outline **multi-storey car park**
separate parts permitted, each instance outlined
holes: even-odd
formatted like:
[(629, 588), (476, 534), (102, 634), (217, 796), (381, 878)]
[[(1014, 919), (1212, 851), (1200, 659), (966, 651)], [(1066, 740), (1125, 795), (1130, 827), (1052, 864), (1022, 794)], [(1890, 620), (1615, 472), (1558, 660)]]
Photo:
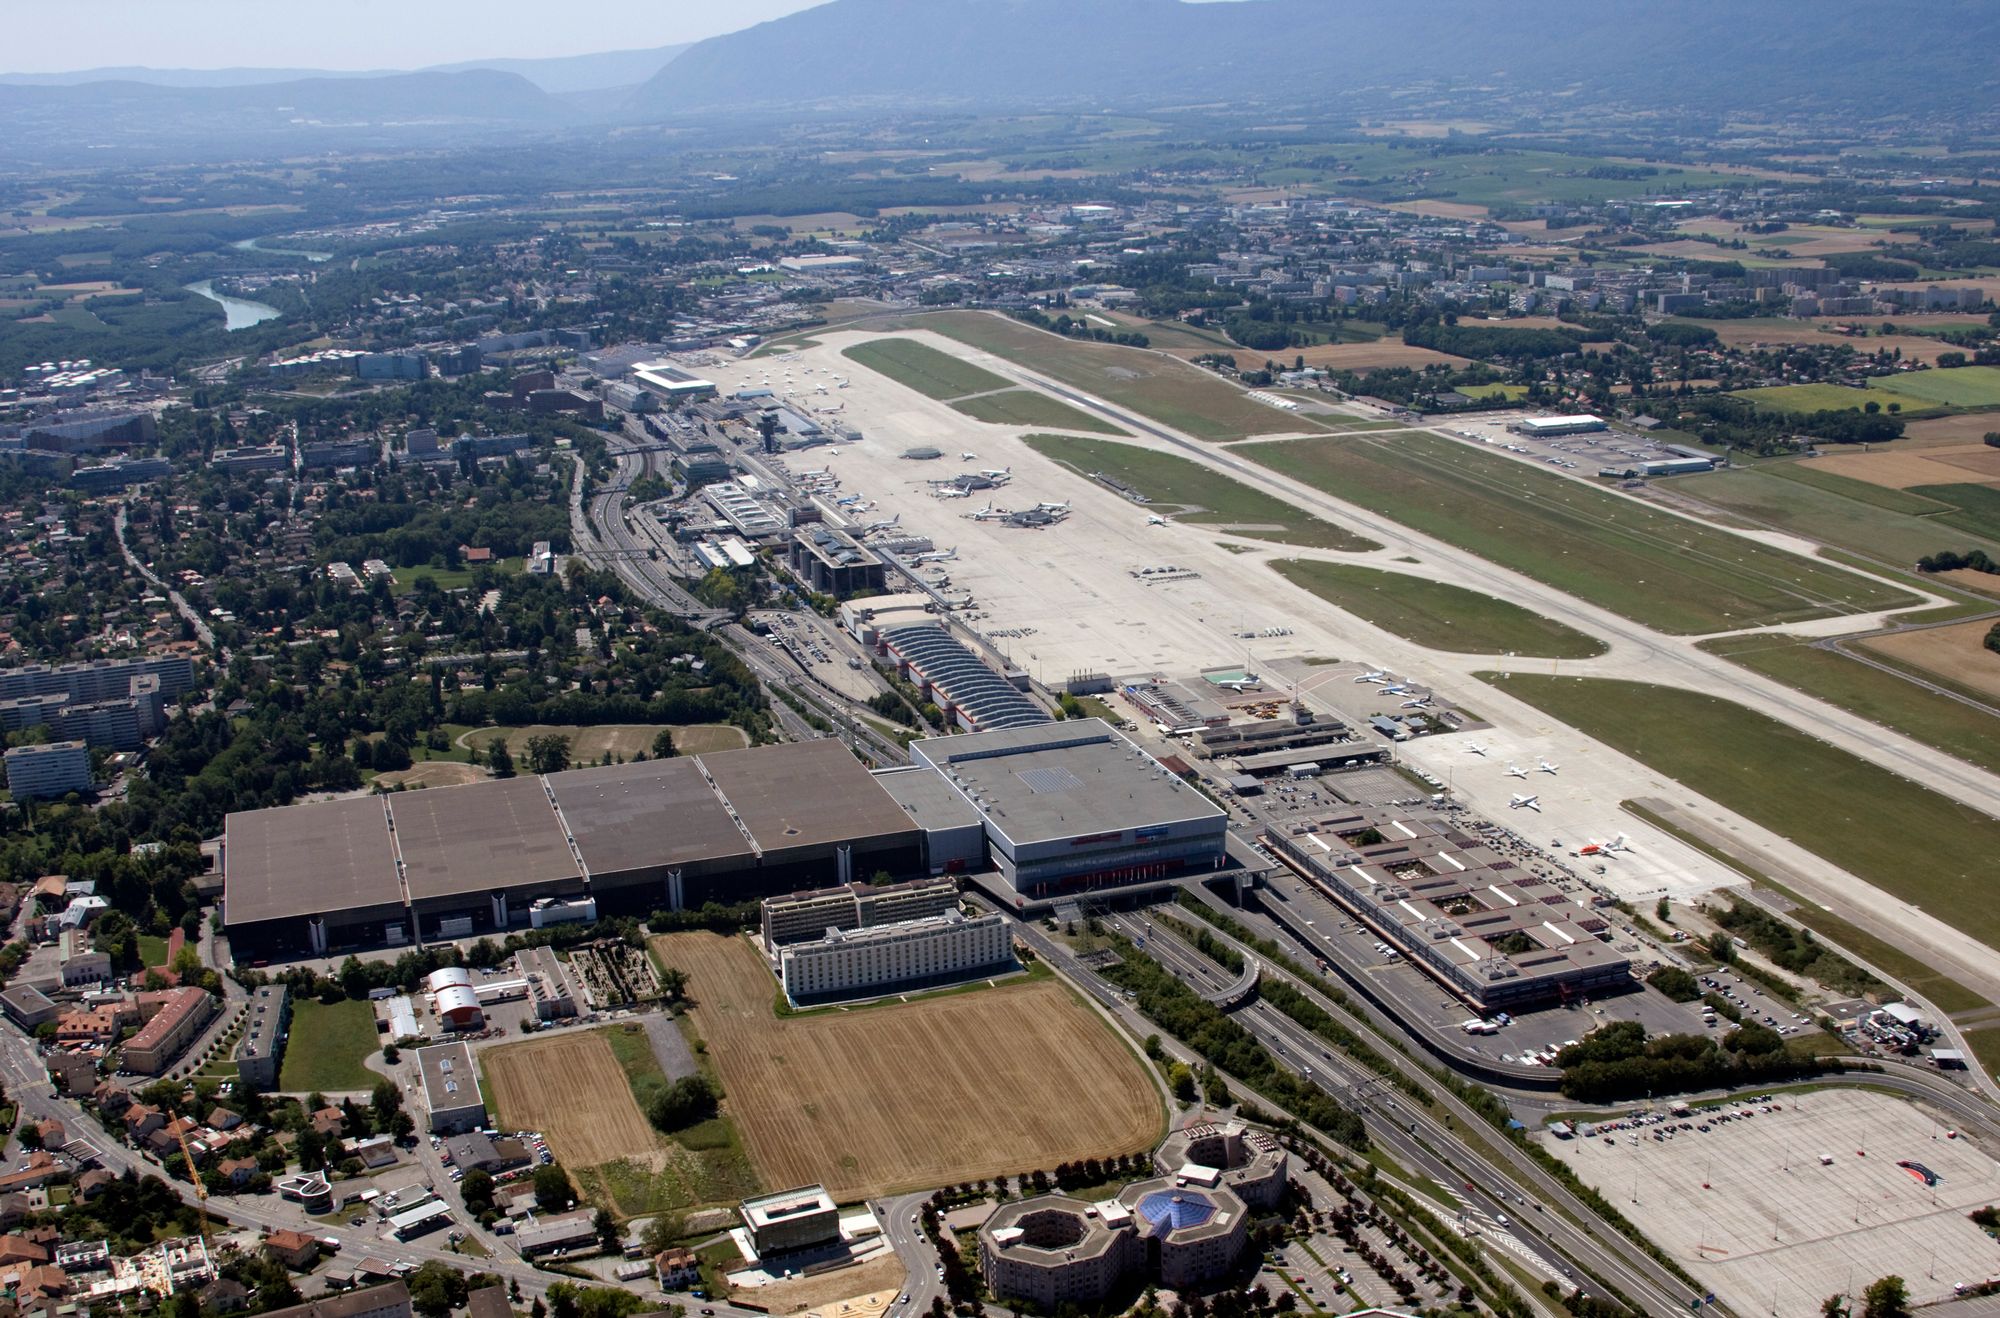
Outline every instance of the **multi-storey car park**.
[(1291, 867), (1463, 1002), (1482, 1012), (1533, 1005), (1631, 985), (1631, 965), (1599, 937), (1609, 928), (1603, 918), (1552, 883), (1527, 874), (1441, 816), (1422, 810), (1407, 814), (1359, 806), (1339, 806), (1320, 818), (1294, 821), (1262, 836), (1267, 845)]

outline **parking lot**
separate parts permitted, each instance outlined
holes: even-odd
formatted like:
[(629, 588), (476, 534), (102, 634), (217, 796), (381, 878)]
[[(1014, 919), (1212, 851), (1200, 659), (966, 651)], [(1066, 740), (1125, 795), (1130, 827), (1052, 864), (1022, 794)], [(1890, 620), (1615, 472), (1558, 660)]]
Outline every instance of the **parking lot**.
[(1917, 1299), (1948, 1293), (1955, 1282), (1977, 1282), (2000, 1271), (2000, 1246), (1966, 1216), (2000, 1197), (2000, 1164), (1922, 1108), (1880, 1093), (1840, 1090), (1786, 1095), (1776, 1103), (1744, 1099), (1674, 1118), (1662, 1106), (1650, 1117), (1617, 1123), (1571, 1139), (1541, 1136), (1547, 1146), (1737, 1312), (1815, 1315), (1829, 1293), (1854, 1293), (1884, 1274), (1902, 1275)]

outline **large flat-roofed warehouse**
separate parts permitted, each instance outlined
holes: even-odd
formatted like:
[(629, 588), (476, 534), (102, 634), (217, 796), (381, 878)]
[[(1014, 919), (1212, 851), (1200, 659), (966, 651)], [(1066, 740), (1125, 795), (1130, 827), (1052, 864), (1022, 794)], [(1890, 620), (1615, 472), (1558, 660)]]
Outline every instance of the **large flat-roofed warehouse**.
[(523, 909), (536, 897), (582, 891), (581, 867), (571, 851), (542, 779), (529, 777), (493, 781), (465, 789), (432, 790), (402, 794), (391, 804), (391, 815), (412, 907), (420, 920), (422, 936), (460, 937), (471, 933), (477, 920), (467, 908), (490, 902), (490, 925), (501, 929), (511, 922), (511, 904), (518, 902)]
[(530, 924), (529, 903), (544, 896), (588, 893), (603, 908), (641, 911), (735, 901), (868, 878), (882, 870), (898, 876), (921, 871), (923, 834), (915, 822), (839, 742), (828, 740), (736, 751), (233, 814), (224, 824), (224, 916), (236, 956), (323, 955), (334, 949), (448, 938)]
[(1504, 1009), (1630, 986), (1630, 962), (1597, 937), (1607, 922), (1554, 885), (1519, 869), (1444, 818), (1422, 811), (1407, 815), (1355, 806), (1266, 835), (1267, 845), (1412, 962), (1478, 1011)]
[(1178, 875), (1216, 868), (1225, 858), (1226, 815), (1218, 807), (1100, 719), (1087, 719), (913, 742), (912, 760), (935, 767), (982, 817), (993, 862), (1013, 892), (1017, 909), (1069, 893), (1170, 879)]
[(400, 876), (383, 798), (367, 797), (236, 813), (226, 819), (224, 849), (226, 917), (233, 939), (240, 930), (254, 935), (268, 926), (285, 925), (295, 945), (308, 954), (324, 954), (331, 946), (408, 941), (408, 901)]
[(675, 758), (561, 772), (547, 777), (561, 814), (589, 872), (591, 891), (599, 897), (640, 889), (657, 901), (662, 891), (671, 899), (673, 886), (709, 875), (735, 873), (755, 864), (756, 850), (693, 758)]

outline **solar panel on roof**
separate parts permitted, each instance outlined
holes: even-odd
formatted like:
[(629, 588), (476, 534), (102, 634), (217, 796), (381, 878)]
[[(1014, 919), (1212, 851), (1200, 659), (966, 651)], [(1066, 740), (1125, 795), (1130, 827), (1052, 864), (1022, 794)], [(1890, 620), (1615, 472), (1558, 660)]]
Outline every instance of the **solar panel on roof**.
[(1072, 772), (1063, 766), (1042, 766), (1017, 771), (1016, 776), (1036, 794), (1048, 794), (1066, 792), (1082, 788), (1083, 782)]

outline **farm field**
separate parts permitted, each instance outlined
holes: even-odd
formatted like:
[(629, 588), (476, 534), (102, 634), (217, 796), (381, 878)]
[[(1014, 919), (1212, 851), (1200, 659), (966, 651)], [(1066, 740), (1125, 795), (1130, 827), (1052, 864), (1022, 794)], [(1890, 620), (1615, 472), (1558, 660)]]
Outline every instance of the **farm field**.
[[(2000, 772), (2000, 719), (1837, 652), (1777, 636), (1760, 636), (1705, 643), (1703, 648), (1800, 691), (1825, 700), (1992, 772)], [(1994, 669), (2000, 673), (2000, 656), (1994, 656)]]
[(1517, 384), (1493, 383), (1481, 385), (1460, 385), (1455, 387), (1457, 392), (1468, 397), (1483, 399), (1501, 398), (1510, 401), (1518, 401), (1526, 395), (1526, 386)]
[(1904, 566), (1947, 547), (1962, 550), (1980, 547), (2000, 559), (2000, 542), (1971, 539), (1941, 522), (1958, 510), (1954, 504), (1840, 475), (1817, 463), (1792, 462), (1688, 476), (1677, 479), (1671, 489), (1703, 503), (1771, 527)]
[(1260, 370), (1266, 361), (1277, 360), (1289, 365), (1301, 356), (1307, 366), (1361, 373), (1379, 368), (1404, 366), (1420, 369), (1426, 365), (1441, 364), (1459, 368), (1470, 364), (1468, 359), (1401, 342), (1397, 337), (1371, 341), (1323, 344), (1268, 353), (1239, 349), (1234, 354), (1239, 370)]
[(2000, 487), (1975, 483), (1956, 483), (1936, 486), (1929, 485), (1909, 487), (1908, 494), (1932, 499), (1953, 506), (1953, 510), (1937, 517), (1940, 522), (1964, 532), (1991, 538), (2000, 537)]
[(1436, 650), (1478, 654), (1513, 654), (1528, 657), (1587, 658), (1604, 653), (1607, 647), (1592, 637), (1495, 597), (1417, 576), (1325, 561), (1291, 559), (1271, 564), (1285, 578), (1329, 603), (1405, 639)]
[(1373, 542), (1299, 510), (1278, 499), (1179, 456), (1123, 444), (1050, 435), (1028, 435), (1023, 440), (1036, 451), (1088, 477), (1101, 472), (1123, 482), (1150, 498), (1153, 510), (1186, 524), (1212, 526), (1236, 535), (1294, 545), (1355, 552), (1379, 548)]
[[(1862, 354), (1885, 349), (1900, 349), (1905, 359), (1933, 364), (1941, 353), (1958, 350), (1943, 340), (1917, 333), (1851, 335), (1840, 333), (1837, 327), (1848, 322), (1844, 319), (1806, 320), (1772, 317), (1709, 321), (1673, 317), (1673, 322), (1703, 327), (1714, 331), (1723, 344), (1734, 347), (1789, 344), (1825, 346), (1849, 345)], [(1905, 317), (1897, 316), (1896, 324), (1906, 324)]]
[(1947, 626), (1875, 637), (1856, 643), (1860, 648), (1888, 662), (1917, 671), (1946, 685), (1961, 689), (1979, 698), (2000, 702), (2000, 655), (1984, 648), (1984, 639), (1995, 623), (1989, 618)]
[[(1896, 490), (1919, 486), (2000, 481), (2000, 450), (1977, 444), (1932, 442), (1905, 448), (1899, 440), (1897, 447), (1878, 447), (1866, 452), (1824, 452), (1810, 463), (1811, 468)], [(1937, 419), (1941, 422), (1972, 420), (1976, 413)], [(1987, 415), (1981, 424), (1992, 426), (1997, 419)], [(1911, 426), (1933, 424), (1918, 421)]]
[(2000, 366), (1965, 366), (1950, 369), (1915, 372), (1871, 379), (1870, 392), (1883, 391), (1900, 398), (1915, 398), (1937, 404), (1960, 408), (2000, 407)]
[(978, 395), (950, 403), (954, 409), (980, 421), (996, 424), (1021, 426), (1034, 425), (1120, 436), (1128, 433), (1109, 423), (1040, 392), (1026, 389), (1010, 389), (1002, 392)]
[(943, 334), (1201, 439), (1222, 440), (1254, 434), (1274, 434), (1314, 428), (1308, 420), (1278, 412), (1249, 398), (1244, 391), (1183, 361), (1161, 353), (1070, 339), (1000, 316), (969, 312), (945, 312), (911, 319), (910, 325)]
[(1865, 388), (1825, 383), (1773, 386), (1736, 391), (1729, 395), (1769, 410), (1803, 414), (1821, 411), (1862, 410), (1870, 403), (1878, 403), (1886, 410), (1889, 403), (1898, 403), (1905, 411), (1933, 410), (1938, 404), (1916, 395), (1904, 394), (1886, 386)]
[(346, 1000), (329, 1005), (308, 998), (296, 1000), (280, 1074), (280, 1088), (288, 1093), (369, 1091), (381, 1076), (365, 1067), (364, 1060), (381, 1047), (372, 1006), (367, 1001)]
[(749, 743), (742, 730), (726, 723), (695, 725), (534, 725), (512, 728), (482, 728), (461, 734), (457, 739), (458, 746), (479, 748), (482, 753), (494, 742), (504, 738), (518, 765), (531, 738), (554, 734), (570, 737), (570, 763), (580, 766), (596, 762), (605, 755), (628, 760), (642, 750), (650, 754), (654, 740), (663, 728), (671, 732), (677, 753), (692, 754), (742, 748)]
[(689, 973), (692, 1020), (723, 1083), (726, 1106), (764, 1183), (776, 1186), (823, 1182), (837, 1201), (850, 1202), (899, 1190), (1050, 1167), (1062, 1161), (1146, 1149), (1162, 1132), (1163, 1110), (1151, 1077), (1139, 1058), (1057, 980), (1040, 979), (853, 1012), (832, 1011), (783, 1020), (772, 1014), (776, 983), (754, 948), (741, 937), (686, 932), (653, 939), (662, 959)]
[(1902, 444), (1915, 447), (1978, 445), (1986, 432), (1999, 428), (1994, 417), (1981, 414), (1961, 414), (1949, 416), (1915, 420), (1908, 423)]
[(931, 398), (942, 401), (969, 395), (1010, 389), (1013, 382), (910, 338), (882, 338), (848, 347), (841, 354), (851, 360)]
[[(1983, 896), (1990, 882), (1991, 858), (2000, 846), (2000, 822), (1735, 702), (1687, 690), (1620, 680), (1483, 673), (1481, 678), (1745, 817), (1990, 946), (2000, 947), (2000, 912)], [(1921, 839), (1923, 863), (1912, 864), (1911, 841)]]
[(1255, 461), (1648, 626), (1679, 634), (1727, 630), (1916, 604), (1915, 597), (1832, 566), (1779, 550), (1514, 461), (1434, 436), (1412, 433), (1393, 437), (1353, 436), (1237, 446)]
[(571, 1172), (585, 1196), (624, 1217), (707, 1204), (731, 1203), (757, 1190), (757, 1183), (727, 1121), (707, 1122), (671, 1139), (654, 1130), (641, 1111), (635, 1092), (643, 1078), (631, 1075), (604, 1030), (573, 1030), (484, 1050), (479, 1054), (494, 1121), (499, 1128), (542, 1131), (558, 1161)]

